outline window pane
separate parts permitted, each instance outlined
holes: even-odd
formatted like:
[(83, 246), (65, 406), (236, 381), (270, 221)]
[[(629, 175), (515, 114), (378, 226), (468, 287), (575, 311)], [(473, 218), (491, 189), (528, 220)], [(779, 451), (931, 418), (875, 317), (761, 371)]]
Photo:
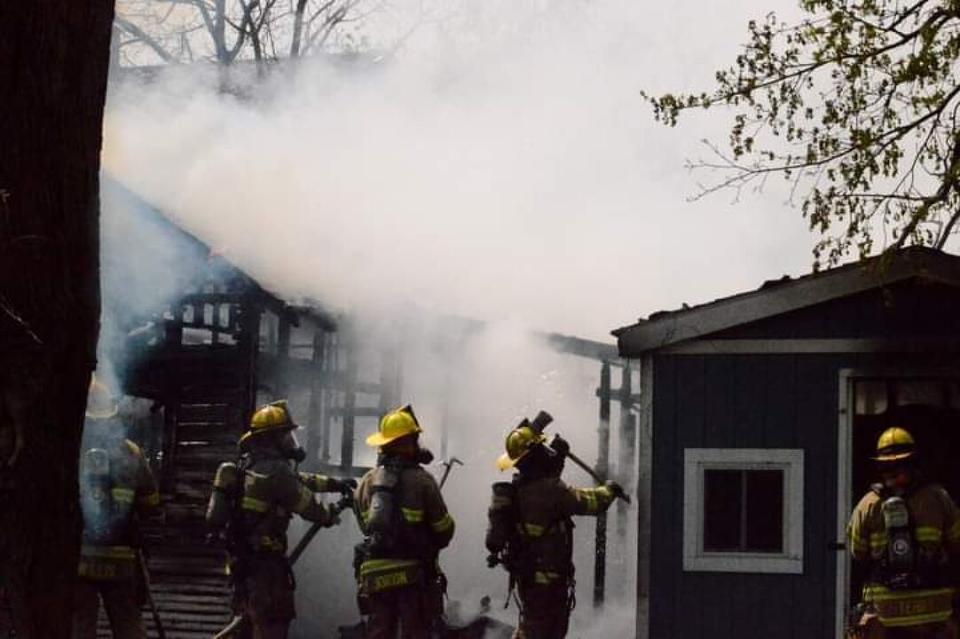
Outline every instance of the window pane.
[(741, 544), (741, 535), (743, 470), (704, 470), (704, 551), (737, 551)]
[(855, 383), (855, 410), (857, 415), (875, 415), (884, 413), (887, 410), (888, 398), (887, 392), (888, 388), (886, 380), (862, 380)]
[(759, 552), (773, 552), (778, 553), (783, 551), (783, 490), (784, 474), (782, 470), (747, 470), (746, 481), (746, 551)]
[(913, 380), (896, 382), (896, 402), (898, 406), (917, 405), (942, 406), (944, 402), (944, 387), (942, 381)]

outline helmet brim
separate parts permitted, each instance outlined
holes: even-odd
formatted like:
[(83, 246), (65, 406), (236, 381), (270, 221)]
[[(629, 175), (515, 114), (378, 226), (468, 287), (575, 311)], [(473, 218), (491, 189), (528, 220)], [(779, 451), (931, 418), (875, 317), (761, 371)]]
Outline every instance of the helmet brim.
[(107, 410), (87, 410), (85, 413), (85, 417), (89, 419), (102, 420), (110, 419), (116, 417), (119, 413), (118, 407), (114, 407)]
[(497, 468), (501, 473), (509, 469), (514, 468), (519, 458), (516, 460), (512, 459), (507, 453), (505, 453), (498, 457), (495, 463)]
[(496, 461), (496, 466), (500, 472), (515, 468), (517, 464), (527, 456), (533, 448), (531, 447), (524, 451), (517, 458), (511, 458), (508, 453), (502, 454)]
[(294, 423), (286, 423), (288, 424), (283, 424), (255, 430), (249, 430), (242, 435), (239, 441), (241, 444), (253, 438), (266, 434), (289, 431), (297, 429), (299, 426)]
[(374, 433), (367, 437), (365, 441), (368, 446), (379, 448), (390, 444), (404, 437), (408, 437), (413, 435), (417, 435), (423, 431), (419, 430), (400, 434), (390, 437), (388, 437), (379, 432)]
[(915, 452), (906, 452), (882, 454), (873, 457), (873, 460), (879, 462), (888, 462), (899, 461), (911, 458), (915, 455)]

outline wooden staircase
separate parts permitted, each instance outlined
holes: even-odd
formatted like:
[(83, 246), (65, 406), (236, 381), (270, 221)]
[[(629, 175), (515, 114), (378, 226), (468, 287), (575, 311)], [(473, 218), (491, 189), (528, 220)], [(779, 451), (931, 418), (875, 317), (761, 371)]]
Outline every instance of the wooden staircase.
[[(215, 301), (217, 312), (206, 313), (194, 308), (185, 321), (175, 320), (167, 323), (165, 345), (141, 369), (145, 371), (138, 394), (155, 397), (164, 407), (163, 446), (156, 463), (161, 493), (162, 517), (143, 525), (144, 546), (147, 551), (153, 601), (168, 639), (209, 639), (230, 621), (232, 589), (225, 569), (226, 555), (221, 545), (207, 543), (204, 516), (217, 468), (221, 463), (237, 459), (237, 440), (242, 433), (254, 402), (258, 310), (242, 308), (242, 301), (225, 295)], [(209, 330), (213, 338), (199, 344), (184, 337), (184, 329)], [(144, 621), (150, 638), (159, 637), (152, 612), (145, 606)], [(99, 637), (111, 637), (109, 626), (101, 612)], [(228, 315), (232, 320), (222, 324), (219, 319)], [(221, 305), (229, 307), (221, 314)], [(202, 302), (211, 303), (209, 295)]]

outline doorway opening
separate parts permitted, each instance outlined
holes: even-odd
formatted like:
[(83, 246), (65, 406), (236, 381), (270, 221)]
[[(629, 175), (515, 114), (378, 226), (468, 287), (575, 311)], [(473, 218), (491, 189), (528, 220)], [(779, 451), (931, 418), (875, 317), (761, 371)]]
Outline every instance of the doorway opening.
[[(917, 443), (920, 468), (925, 480), (941, 484), (955, 499), (960, 498), (960, 475), (954, 471), (960, 456), (960, 377), (953, 373), (925, 375), (847, 375), (841, 391), (847, 402), (842, 401), (840, 442), (841, 448), (839, 530), (843, 534), (852, 509), (868, 491), (877, 478), (874, 460), (876, 443), (881, 433), (889, 427), (900, 426), (911, 432)], [(864, 567), (849, 561), (849, 554), (845, 552), (843, 557), (838, 557), (838, 594), (841, 613), (838, 617), (838, 631), (842, 631), (847, 609), (858, 602), (867, 573)]]

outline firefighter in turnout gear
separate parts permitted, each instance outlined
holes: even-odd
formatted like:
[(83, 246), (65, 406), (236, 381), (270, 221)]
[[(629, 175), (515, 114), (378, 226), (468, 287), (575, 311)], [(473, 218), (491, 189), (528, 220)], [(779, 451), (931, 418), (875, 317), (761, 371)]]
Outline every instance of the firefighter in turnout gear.
[(304, 460), (305, 454), (293, 433), (297, 427), (283, 400), (261, 407), (252, 417), (249, 430), (240, 438), (240, 458), (237, 463), (223, 463), (217, 472), (206, 515), (208, 525), (214, 533), (225, 537), (230, 558), (229, 568), (234, 587), (234, 613), (244, 621), (236, 627), (249, 626), (255, 639), (284, 639), (295, 616), (294, 579), (287, 557), (287, 529), (293, 513), (309, 521), (331, 526), (339, 523), (336, 510), (316, 501), (314, 493), (347, 491), (356, 483), (351, 480), (340, 480), (317, 474), (297, 472), (295, 465)]
[(125, 438), (125, 428), (118, 416), (118, 405), (108, 389), (94, 377), (90, 384), (81, 451), (79, 482), (81, 508), (84, 522), (73, 623), (73, 639), (94, 639), (97, 635), (97, 619), (101, 599), (115, 638), (122, 639), (146, 638), (140, 606), (145, 602), (146, 587), (139, 544), (138, 521), (158, 510), (160, 498), (149, 465), (137, 445)]
[(569, 445), (557, 436), (549, 445), (542, 431), (551, 418), (543, 412), (532, 422), (525, 419), (507, 435), (504, 454), (496, 461), (501, 472), (514, 467), (518, 471), (511, 482), (494, 483), (492, 502), (488, 512), (489, 524), (486, 536), (486, 547), (491, 554), (488, 562), (492, 567), (500, 563), (510, 572), (510, 591), (516, 590), (519, 596), (520, 620), (514, 639), (559, 639), (566, 636), (570, 614), (574, 605), (573, 516), (595, 516), (606, 511), (622, 490), (614, 481), (595, 488), (572, 488), (560, 479)]
[(439, 552), (451, 542), (455, 527), (435, 479), (420, 465), (432, 461), (432, 454), (419, 446), (420, 425), (411, 407), (407, 406), (386, 414), (380, 421), (378, 432), (367, 438), (367, 445), (379, 448), (377, 466), (362, 478), (355, 494), (355, 500), (362, 519), (361, 526), (365, 541), (357, 547), (356, 571), (360, 612), (368, 616), (366, 638), (371, 639), (395, 639), (398, 635), (404, 639), (427, 639), (441, 625), (446, 582), (439, 566)]
[(950, 496), (941, 486), (924, 480), (917, 466), (916, 442), (907, 430), (895, 426), (884, 431), (878, 441), (875, 460), (882, 482), (874, 485), (855, 508), (848, 526), (848, 544), (854, 560), (865, 564), (869, 571), (862, 598), (864, 613), (852, 634), (867, 639), (953, 639), (956, 635), (955, 623), (952, 619), (954, 590), (953, 570), (960, 551), (960, 513)]

